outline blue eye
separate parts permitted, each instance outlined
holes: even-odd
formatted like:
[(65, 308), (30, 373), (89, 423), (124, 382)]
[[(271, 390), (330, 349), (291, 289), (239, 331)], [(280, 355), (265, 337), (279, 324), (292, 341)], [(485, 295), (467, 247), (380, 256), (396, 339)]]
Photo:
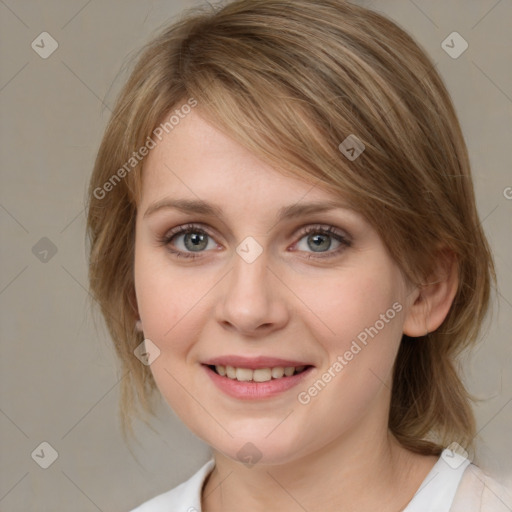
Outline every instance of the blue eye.
[[(301, 232), (299, 241), (295, 245), (294, 249), (303, 252), (310, 252), (308, 258), (323, 258), (335, 256), (351, 245), (350, 240), (343, 233), (338, 231), (332, 226), (309, 226)], [(215, 249), (217, 245), (211, 236), (203, 229), (199, 226), (194, 224), (189, 224), (174, 229), (164, 235), (159, 241), (160, 244), (167, 247), (168, 251), (178, 257), (190, 258), (192, 259), (200, 257), (202, 253), (208, 250)], [(305, 239), (305, 243), (301, 242)]]
[[(171, 232), (165, 235), (161, 242), (162, 244), (167, 246), (170, 252), (179, 257), (194, 258), (199, 257), (192, 253), (200, 253), (207, 249), (211, 249), (216, 247), (216, 245), (211, 238), (209, 234), (199, 227), (195, 225), (188, 225), (186, 226), (182, 226)], [(182, 239), (181, 247), (176, 250), (172, 249), (170, 245), (178, 245), (175, 240), (179, 240)]]
[[(342, 250), (351, 245), (348, 238), (331, 226), (324, 227), (314, 226), (308, 226), (302, 233), (302, 237), (296, 245), (297, 250), (307, 252), (310, 250), (318, 255), (311, 255), (307, 258), (322, 258), (334, 256), (340, 253)], [(302, 239), (306, 242), (301, 244)], [(333, 243), (335, 246), (333, 249)]]

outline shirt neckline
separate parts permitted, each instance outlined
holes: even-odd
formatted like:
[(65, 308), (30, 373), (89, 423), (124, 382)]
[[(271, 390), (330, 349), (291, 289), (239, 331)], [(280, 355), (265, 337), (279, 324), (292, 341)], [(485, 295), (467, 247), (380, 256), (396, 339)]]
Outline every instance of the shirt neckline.
[(470, 464), (470, 460), (449, 448), (445, 448), (437, 461), (425, 478), (413, 497), (403, 512), (449, 512), (454, 500), (455, 496), (463, 475), (466, 469)]
[[(406, 507), (402, 512), (449, 512), (454, 500), (456, 492), (466, 468), (470, 465), (469, 459), (446, 447), (442, 452), (438, 459), (423, 481), (413, 497)], [(195, 475), (194, 479), (198, 484), (194, 507), (197, 512), (201, 512), (202, 492), (207, 479), (213, 471), (215, 466), (215, 461), (212, 457)]]

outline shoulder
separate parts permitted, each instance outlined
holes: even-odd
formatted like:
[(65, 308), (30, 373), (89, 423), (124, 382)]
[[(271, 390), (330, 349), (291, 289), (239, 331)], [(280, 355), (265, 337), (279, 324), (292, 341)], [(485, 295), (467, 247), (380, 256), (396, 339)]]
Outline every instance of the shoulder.
[(456, 492), (450, 512), (478, 512), (482, 511), (491, 512), (510, 512), (512, 509), (512, 490), (506, 488), (488, 475), (475, 465), (471, 464), (465, 470)]
[(174, 512), (201, 512), (201, 492), (204, 482), (213, 469), (215, 464), (213, 459), (208, 462), (188, 480), (171, 490), (157, 496), (145, 502), (130, 512), (168, 512), (171, 510)]

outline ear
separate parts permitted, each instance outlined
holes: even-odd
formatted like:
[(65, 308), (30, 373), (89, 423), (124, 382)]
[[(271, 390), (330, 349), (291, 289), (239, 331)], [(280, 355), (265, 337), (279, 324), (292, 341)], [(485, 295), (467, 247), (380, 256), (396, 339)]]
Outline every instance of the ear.
[(458, 266), (455, 254), (447, 249), (439, 252), (435, 269), (429, 277), (427, 283), (418, 287), (415, 293), (414, 303), (410, 306), (404, 324), (403, 333), (411, 337), (419, 337), (435, 331), (444, 321), (450, 309), (457, 291), (459, 281), (458, 276)]

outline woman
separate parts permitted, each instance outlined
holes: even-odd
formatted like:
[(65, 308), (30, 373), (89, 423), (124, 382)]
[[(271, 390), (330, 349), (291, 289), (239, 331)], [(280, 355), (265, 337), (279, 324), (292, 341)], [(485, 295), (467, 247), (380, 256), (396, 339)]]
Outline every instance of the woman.
[(456, 356), (475, 341), (487, 309), (494, 272), (491, 254), (477, 215), (466, 147), (450, 98), (431, 61), (405, 32), (377, 13), (339, 1), (238, 0), (213, 13), (194, 13), (160, 33), (144, 50), (117, 103), (100, 148), (90, 186), (88, 226), (91, 242), (90, 285), (100, 305), (125, 371), (122, 406), (126, 434), (136, 400), (151, 413), (150, 399), (156, 387), (185, 424), (212, 447), (213, 458), (186, 483), (140, 506), (136, 511), (321, 510), (437, 511), (510, 510), (507, 493), (470, 462), (476, 428), (467, 393), (456, 370)]

